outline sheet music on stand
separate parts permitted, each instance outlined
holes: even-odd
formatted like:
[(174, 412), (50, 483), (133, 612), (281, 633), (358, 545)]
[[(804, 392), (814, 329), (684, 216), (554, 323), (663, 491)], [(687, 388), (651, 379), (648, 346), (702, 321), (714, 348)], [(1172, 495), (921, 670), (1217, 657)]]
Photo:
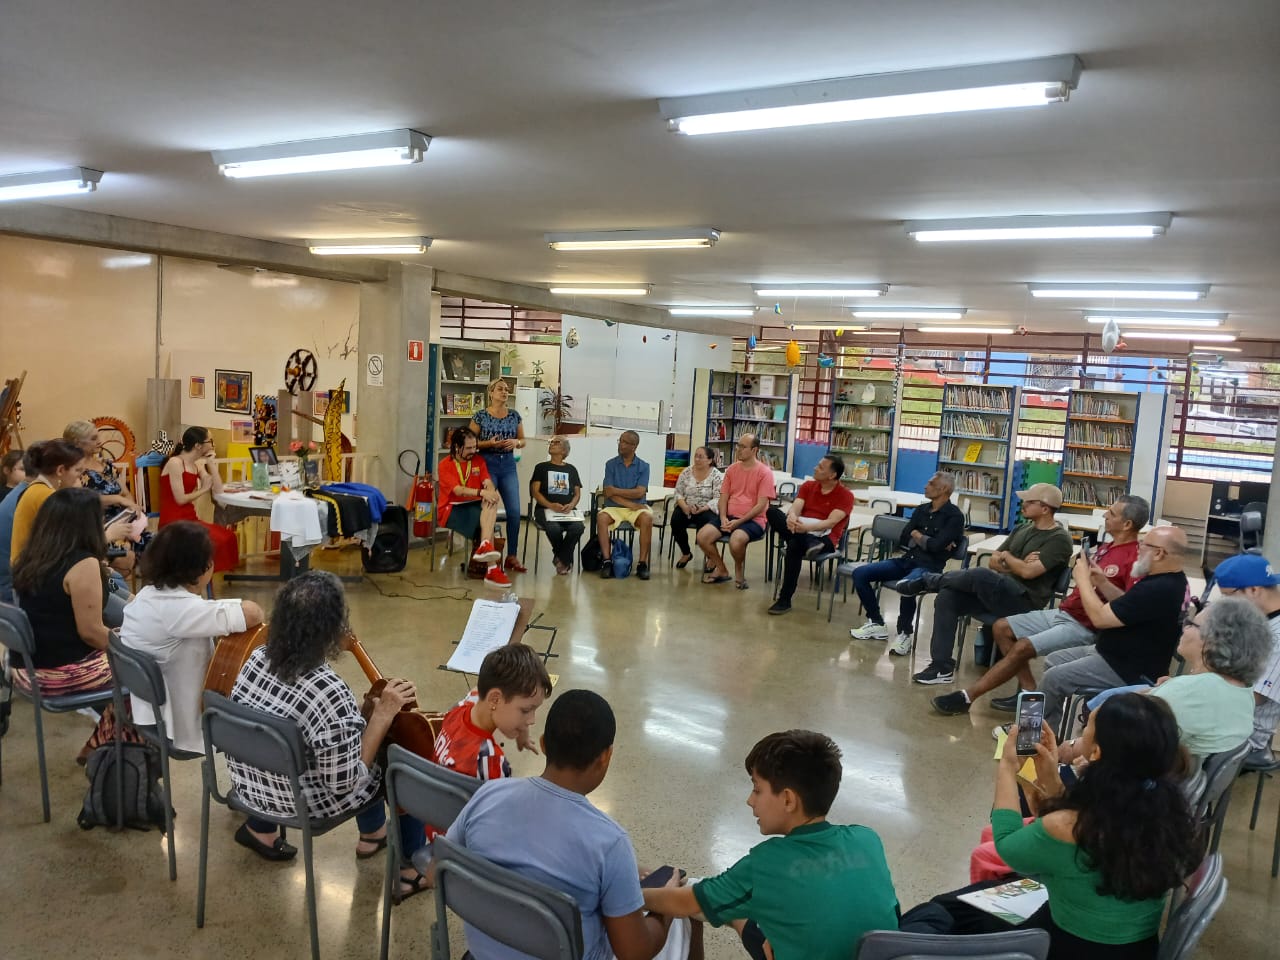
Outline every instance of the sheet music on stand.
[(484, 657), (493, 650), (510, 643), (522, 642), (527, 632), (532, 630), (549, 631), (551, 635), (545, 650), (538, 651), (544, 662), (559, 655), (552, 652), (558, 627), (540, 624), (541, 614), (531, 619), (533, 598), (519, 598), (518, 602), (502, 602), (483, 599), (476, 599), (461, 639), (455, 642), (456, 648), (447, 662), (439, 665), (439, 669), (464, 674), (478, 674)]

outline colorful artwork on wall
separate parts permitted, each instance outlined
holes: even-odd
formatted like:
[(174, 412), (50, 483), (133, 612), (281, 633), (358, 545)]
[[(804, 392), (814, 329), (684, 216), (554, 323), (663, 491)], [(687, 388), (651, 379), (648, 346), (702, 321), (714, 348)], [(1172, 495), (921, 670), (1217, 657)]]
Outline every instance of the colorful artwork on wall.
[(253, 444), (255, 439), (254, 420), (233, 420), (231, 423), (231, 443)]
[(253, 409), (254, 443), (259, 446), (273, 446), (276, 440), (278, 427), (277, 406), (277, 396), (255, 395)]
[(221, 412), (249, 414), (251, 410), (252, 394), (252, 373), (244, 371), (215, 370), (215, 410)]
[[(323, 417), (328, 409), (330, 398), (336, 392), (324, 391), (315, 391), (313, 395), (314, 399), (313, 401), (314, 415), (318, 417)], [(350, 414), (350, 391), (341, 390), (342, 400), (342, 410), (343, 414)]]
[(189, 378), (189, 397), (192, 399), (205, 399), (205, 378), (193, 376)]

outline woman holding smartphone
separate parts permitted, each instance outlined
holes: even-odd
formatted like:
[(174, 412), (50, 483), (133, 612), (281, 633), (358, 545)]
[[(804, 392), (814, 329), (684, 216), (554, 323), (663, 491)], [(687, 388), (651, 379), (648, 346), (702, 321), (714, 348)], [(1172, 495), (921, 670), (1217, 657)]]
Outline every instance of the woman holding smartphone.
[(232, 570), (239, 566), (238, 540), (232, 528), (203, 522), (197, 515), (195, 504), (200, 498), (222, 492), (222, 480), (212, 461), (214, 457), (214, 444), (207, 428), (193, 425), (185, 431), (163, 466), (159, 492), (160, 496), (159, 527), (181, 520), (197, 522), (206, 528), (214, 544), (214, 569), (216, 573)]

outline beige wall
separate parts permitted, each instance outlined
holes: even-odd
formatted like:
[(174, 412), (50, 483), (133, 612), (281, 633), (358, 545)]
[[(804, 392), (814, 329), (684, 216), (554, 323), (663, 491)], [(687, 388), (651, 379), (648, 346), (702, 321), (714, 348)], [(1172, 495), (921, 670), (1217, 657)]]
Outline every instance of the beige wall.
[[(303, 347), (315, 351), (320, 369), (316, 389), (331, 389), (345, 375), (354, 413), (358, 404), (358, 351), (359, 290), (355, 284), (251, 270), (218, 268), (217, 264), (165, 257), (162, 270), (159, 335), (157, 344), (157, 273), (161, 269), (155, 256), (64, 243), (0, 236), (0, 375), (7, 379), (28, 370), (22, 394), (24, 442), (59, 434), (68, 420), (105, 415), (121, 417), (144, 441), (146, 378), (154, 376), (182, 378), (183, 422), (224, 429), (239, 416), (213, 411), (214, 369), (251, 370), (254, 393), (273, 393), (283, 387), (284, 360), (293, 349)], [(206, 400), (189, 399), (188, 376), (205, 376)], [(351, 436), (355, 427), (348, 417), (343, 428)]]

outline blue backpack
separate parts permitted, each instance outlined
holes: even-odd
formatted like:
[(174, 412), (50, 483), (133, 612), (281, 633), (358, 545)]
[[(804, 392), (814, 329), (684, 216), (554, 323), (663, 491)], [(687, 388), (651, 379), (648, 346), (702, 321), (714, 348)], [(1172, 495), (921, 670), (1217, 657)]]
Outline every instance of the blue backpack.
[(624, 578), (630, 575), (633, 561), (632, 550), (627, 541), (621, 538), (613, 538), (611, 542), (611, 562), (613, 566), (614, 577), (618, 579)]

